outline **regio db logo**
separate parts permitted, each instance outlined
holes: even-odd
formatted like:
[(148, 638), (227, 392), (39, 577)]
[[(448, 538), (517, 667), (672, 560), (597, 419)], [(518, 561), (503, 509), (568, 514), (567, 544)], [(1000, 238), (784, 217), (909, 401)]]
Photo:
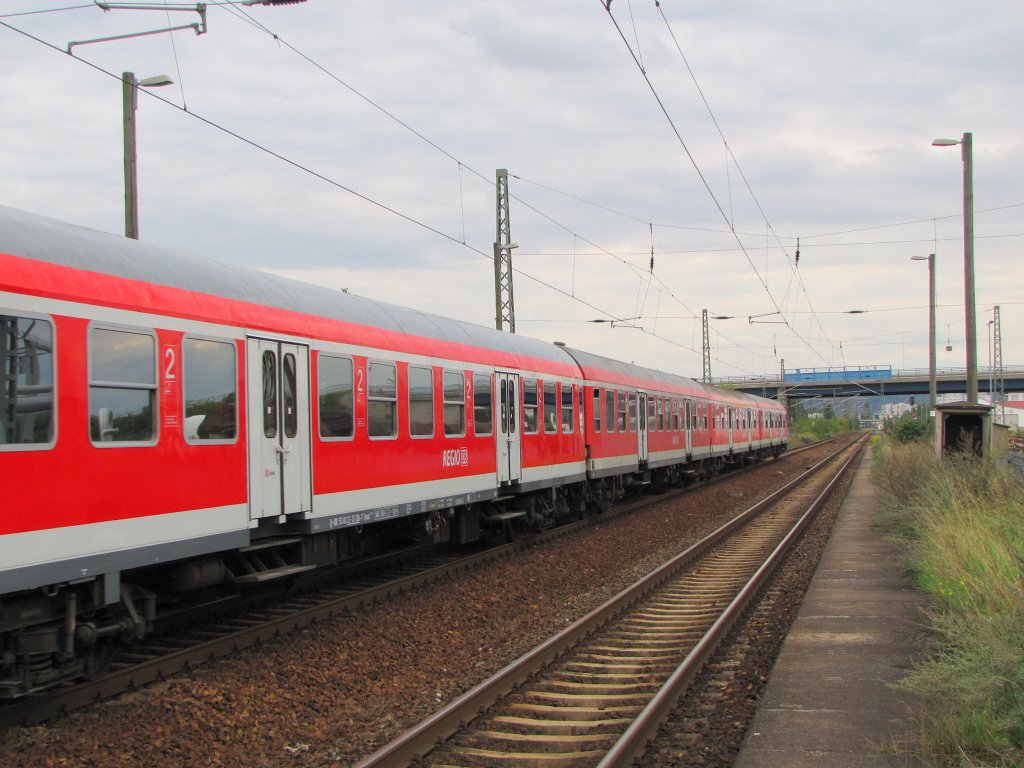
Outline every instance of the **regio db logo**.
[(447, 449), (442, 452), (442, 467), (448, 467), (469, 466), (468, 447), (460, 447), (462, 448)]

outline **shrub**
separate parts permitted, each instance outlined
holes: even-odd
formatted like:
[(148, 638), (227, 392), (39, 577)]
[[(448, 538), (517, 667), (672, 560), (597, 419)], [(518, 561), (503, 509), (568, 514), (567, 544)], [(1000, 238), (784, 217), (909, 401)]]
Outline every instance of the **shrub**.
[(885, 430), (901, 443), (908, 443), (926, 439), (929, 433), (929, 421), (914, 417), (910, 414), (904, 414), (900, 418), (888, 421)]

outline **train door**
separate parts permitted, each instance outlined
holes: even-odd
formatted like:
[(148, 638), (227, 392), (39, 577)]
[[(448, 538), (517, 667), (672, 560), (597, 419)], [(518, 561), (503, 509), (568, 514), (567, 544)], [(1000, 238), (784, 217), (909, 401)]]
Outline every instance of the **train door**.
[(734, 446), (734, 410), (732, 406), (727, 406), (727, 420), (728, 442), (730, 453)]
[(519, 483), (522, 475), (521, 460), (521, 434), (519, 418), (519, 375), (515, 373), (496, 372), (496, 378), (499, 394), (499, 433), (496, 440), (497, 452), (498, 479), (501, 484)]
[(255, 519), (311, 512), (309, 350), (307, 346), (264, 339), (248, 338), (247, 343), (250, 485), (250, 518)]
[(646, 462), (648, 458), (648, 395), (644, 392), (637, 392), (637, 410), (638, 414), (637, 423), (638, 447), (638, 458), (640, 462)]

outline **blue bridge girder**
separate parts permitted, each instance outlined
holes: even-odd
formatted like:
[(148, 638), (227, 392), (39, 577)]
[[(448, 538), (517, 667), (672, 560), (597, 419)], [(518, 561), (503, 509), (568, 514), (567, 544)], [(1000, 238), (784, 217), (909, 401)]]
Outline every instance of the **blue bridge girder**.
[[(891, 378), (879, 379), (832, 378), (809, 381), (792, 381), (788, 371), (783, 386), (786, 397), (793, 399), (805, 399), (822, 397), (843, 398), (862, 396), (890, 396), (929, 395), (929, 375), (927, 370), (893, 370)], [(778, 397), (780, 382), (778, 376), (759, 378), (734, 378), (715, 380), (715, 384), (731, 386), (739, 391), (774, 399)], [(941, 369), (936, 372), (937, 391), (938, 395), (966, 392), (966, 369)], [(1003, 393), (1024, 392), (1024, 366), (1003, 367)], [(987, 370), (978, 370), (978, 391), (987, 394), (993, 381)]]

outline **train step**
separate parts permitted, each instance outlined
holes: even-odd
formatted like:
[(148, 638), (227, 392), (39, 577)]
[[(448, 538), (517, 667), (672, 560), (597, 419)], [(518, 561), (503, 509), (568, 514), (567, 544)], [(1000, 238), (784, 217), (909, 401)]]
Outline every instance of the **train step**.
[(248, 584), (263, 583), (278, 578), (289, 576), (311, 570), (318, 566), (311, 564), (302, 565), (297, 564), (295, 565), (287, 565), (237, 576), (232, 580), (237, 584)]
[(527, 514), (526, 511), (511, 511), (484, 517), (488, 521), (499, 521), (499, 522), (523, 517)]
[(274, 548), (301, 542), (303, 539), (300, 537), (278, 537), (258, 541), (254, 543), (238, 549), (238, 553), (250, 553)]

